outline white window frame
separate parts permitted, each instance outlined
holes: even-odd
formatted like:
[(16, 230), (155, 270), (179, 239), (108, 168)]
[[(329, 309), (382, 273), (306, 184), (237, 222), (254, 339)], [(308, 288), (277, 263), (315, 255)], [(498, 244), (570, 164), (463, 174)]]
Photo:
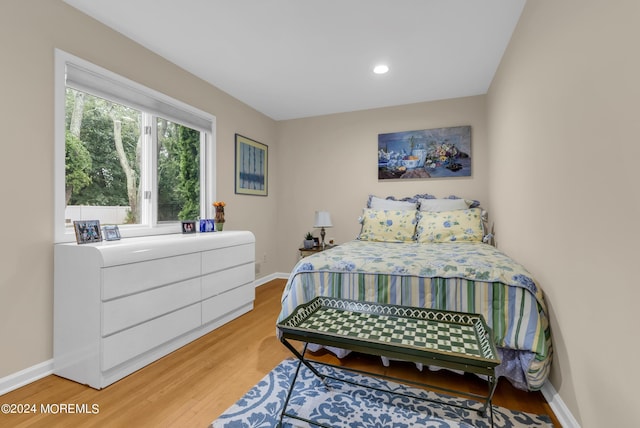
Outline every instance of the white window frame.
[[(67, 66), (76, 67), (107, 81), (115, 83), (119, 90), (123, 88), (130, 91), (135, 96), (140, 96), (143, 102), (156, 102), (163, 107), (165, 111), (174, 111), (175, 115), (155, 112), (159, 117), (188, 126), (192, 126), (180, 118), (193, 115), (194, 119), (205, 125), (197, 128), (201, 130), (200, 171), (200, 218), (213, 218), (214, 214), (212, 204), (216, 199), (216, 181), (215, 176), (216, 154), (216, 120), (214, 116), (165, 95), (61, 50), (55, 48), (54, 79), (54, 170), (53, 190), (54, 200), (54, 238), (56, 243), (76, 241), (74, 231), (65, 226), (65, 114)], [(142, 201), (143, 220), (140, 224), (119, 226), (122, 238), (141, 236), (157, 235), (182, 232), (180, 222), (157, 223), (157, 167), (147, 169), (149, 174), (141, 178), (143, 191), (151, 191), (152, 199)], [(151, 138), (143, 142), (143, 149), (150, 155), (143, 157), (156, 165), (155, 153), (156, 137), (156, 121), (152, 120), (153, 124), (144, 124), (152, 127)], [(105, 92), (87, 91), (92, 94), (105, 97), (115, 102), (120, 102), (117, 96), (111, 97)], [(132, 104), (131, 108), (141, 108)]]

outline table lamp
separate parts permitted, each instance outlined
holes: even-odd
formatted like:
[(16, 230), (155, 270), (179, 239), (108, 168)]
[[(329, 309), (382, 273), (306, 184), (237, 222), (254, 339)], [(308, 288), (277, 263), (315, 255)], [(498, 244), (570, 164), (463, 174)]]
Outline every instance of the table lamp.
[(332, 227), (331, 217), (329, 212), (325, 211), (315, 211), (315, 217), (314, 228), (321, 228), (321, 233), (322, 243), (321, 243), (323, 250), (325, 247), (325, 237), (326, 233), (325, 228), (328, 227)]

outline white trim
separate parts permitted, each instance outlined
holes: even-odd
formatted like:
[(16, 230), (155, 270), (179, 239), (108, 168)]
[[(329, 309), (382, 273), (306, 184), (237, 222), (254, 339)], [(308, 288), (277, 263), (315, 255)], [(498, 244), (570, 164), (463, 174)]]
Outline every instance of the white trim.
[(215, 116), (212, 120), (213, 128), (211, 134), (205, 134), (201, 136), (205, 139), (201, 145), (201, 174), (204, 174), (202, 182), (208, 190), (201, 198), (201, 203), (205, 205), (201, 209), (203, 218), (214, 218), (215, 214), (213, 203), (216, 199), (217, 188), (216, 173), (216, 156), (217, 150), (216, 127), (217, 125)]
[(49, 375), (53, 374), (54, 361), (51, 359), (49, 360), (32, 366), (2, 378), (0, 378), (0, 395), (3, 395), (7, 393), (45, 377)]
[(547, 380), (544, 384), (541, 390), (544, 397), (550, 406), (562, 427), (567, 428), (581, 428), (579, 424), (559, 395), (551, 383)]
[(68, 57), (66, 52), (55, 49), (54, 60), (54, 176), (52, 182), (53, 186), (54, 208), (53, 224), (54, 236), (54, 242), (71, 242), (75, 237), (70, 233), (68, 233), (59, 226), (58, 221), (64, 226), (65, 212), (65, 121), (65, 86), (66, 62)]
[(255, 288), (256, 288), (269, 282), (272, 280), (277, 279), (287, 279), (289, 276), (289, 274), (280, 272), (280, 273), (276, 272), (260, 278), (255, 280), (254, 283)]

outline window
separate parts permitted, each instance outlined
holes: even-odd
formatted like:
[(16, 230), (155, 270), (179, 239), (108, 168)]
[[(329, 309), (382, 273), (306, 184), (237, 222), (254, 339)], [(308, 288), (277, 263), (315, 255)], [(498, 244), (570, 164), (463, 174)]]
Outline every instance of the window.
[(73, 241), (73, 220), (100, 220), (101, 225), (117, 224), (123, 237), (180, 232), (179, 220), (212, 217), (211, 203), (215, 198), (215, 183), (213, 167), (215, 163), (214, 117), (61, 51), (56, 51), (56, 151), (55, 202), (56, 242)]

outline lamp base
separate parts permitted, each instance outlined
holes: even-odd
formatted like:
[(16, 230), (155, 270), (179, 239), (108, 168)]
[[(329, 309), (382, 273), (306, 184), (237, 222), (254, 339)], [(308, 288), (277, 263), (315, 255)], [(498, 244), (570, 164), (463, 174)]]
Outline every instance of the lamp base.
[(324, 227), (321, 228), (321, 234), (320, 232), (321, 238), (321, 246), (324, 251), (325, 247), (325, 240), (326, 232)]

